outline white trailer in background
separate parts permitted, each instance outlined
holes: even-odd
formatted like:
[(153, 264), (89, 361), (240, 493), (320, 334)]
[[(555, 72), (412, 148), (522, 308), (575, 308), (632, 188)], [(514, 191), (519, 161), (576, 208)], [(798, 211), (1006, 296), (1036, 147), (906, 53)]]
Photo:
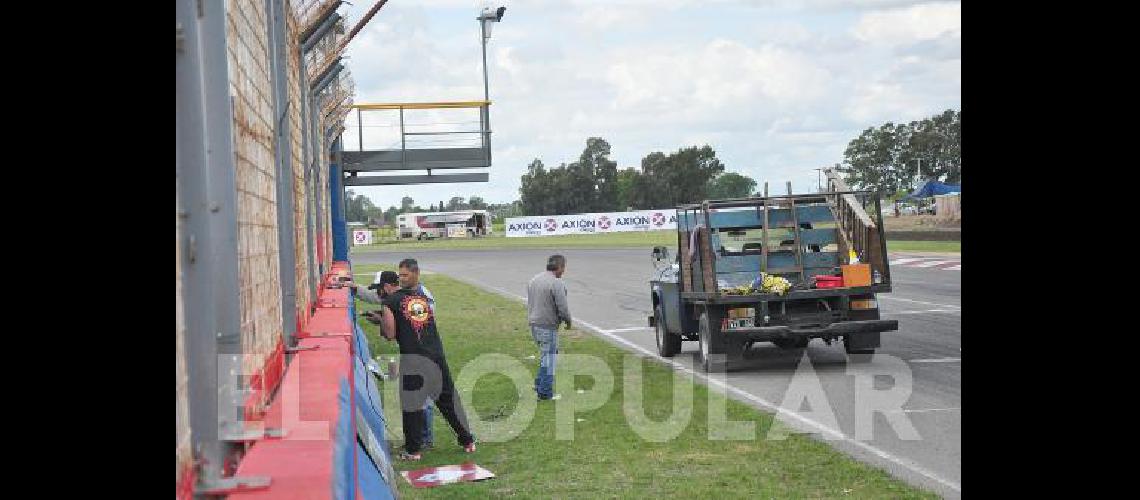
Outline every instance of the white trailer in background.
[(474, 237), (492, 234), (492, 215), (485, 210), (461, 210), (463, 211), (443, 212), (413, 213), (403, 214), (397, 217), (397, 233), (399, 238), (413, 238), (419, 240), (446, 237)]

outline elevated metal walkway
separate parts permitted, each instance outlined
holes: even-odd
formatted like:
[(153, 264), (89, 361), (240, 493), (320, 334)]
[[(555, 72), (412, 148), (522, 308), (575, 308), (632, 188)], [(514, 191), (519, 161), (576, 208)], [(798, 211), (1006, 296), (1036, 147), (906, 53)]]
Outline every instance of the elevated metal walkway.
[[(346, 186), (361, 186), (467, 182), (488, 182), (489, 174), (485, 172), (454, 172), (440, 173), (432, 171), (488, 168), (491, 164), (491, 147), (489, 124), (489, 101), (464, 101), (456, 102), (394, 103), (386, 104), (356, 104), (357, 151), (341, 151), (341, 156)], [(433, 116), (438, 120), (445, 114), (451, 119), (462, 118), (473, 109), (478, 109), (478, 121), (438, 121), (423, 123), (411, 123), (406, 119), (410, 112), (429, 110), (423, 114)], [(364, 119), (366, 111), (373, 115), (387, 113), (389, 119), (398, 114), (394, 123), (366, 125)], [(366, 142), (369, 146), (377, 142), (377, 135), (393, 140), (385, 148), (365, 149)], [(420, 170), (427, 174), (399, 175), (359, 175), (363, 173), (381, 173)], [(398, 133), (394, 130), (371, 133), (365, 138), (365, 127), (398, 128)], [(394, 148), (396, 139), (399, 147)]]

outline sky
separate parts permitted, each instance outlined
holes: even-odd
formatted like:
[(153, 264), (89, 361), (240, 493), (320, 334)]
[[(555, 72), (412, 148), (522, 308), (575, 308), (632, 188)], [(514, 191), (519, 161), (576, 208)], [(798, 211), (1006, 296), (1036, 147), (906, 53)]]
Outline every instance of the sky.
[[(640, 166), (641, 158), (656, 150), (667, 154), (684, 147), (710, 145), (728, 171), (742, 173), (780, 193), (790, 180), (796, 193), (815, 190), (819, 168), (842, 162), (845, 146), (866, 128), (921, 119), (961, 105), (961, 2), (921, 2), (897, 0), (510, 0), (496, 3), (477, 0), (389, 0), (345, 51), (359, 103), (470, 101), (484, 98), (479, 22), (474, 19), (483, 7), (507, 6), (503, 20), (495, 24), (487, 48), (493, 159), (487, 183), (352, 187), (384, 209), (410, 195), (421, 207), (458, 197), (480, 196), (490, 204), (518, 200), (521, 175), (536, 157), (549, 168), (575, 161), (592, 135), (608, 140), (619, 169)], [(406, 111), (407, 131), (478, 130), (478, 110)], [(399, 148), (398, 114), (367, 110), (363, 115), (364, 149)], [(415, 136), (409, 147), (462, 143), (463, 133), (444, 136)], [(363, 0), (339, 8), (351, 27), (373, 4), (373, 0)], [(346, 117), (345, 150), (359, 149), (356, 112)]]

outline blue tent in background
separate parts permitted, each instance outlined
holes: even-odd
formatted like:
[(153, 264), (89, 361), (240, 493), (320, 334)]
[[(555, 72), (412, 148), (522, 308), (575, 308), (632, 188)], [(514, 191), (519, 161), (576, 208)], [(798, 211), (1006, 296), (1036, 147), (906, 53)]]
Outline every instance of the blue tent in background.
[(906, 199), (927, 198), (937, 195), (960, 193), (961, 189), (960, 185), (954, 185), (948, 184), (935, 180), (931, 180), (926, 182), (923, 186), (907, 196)]

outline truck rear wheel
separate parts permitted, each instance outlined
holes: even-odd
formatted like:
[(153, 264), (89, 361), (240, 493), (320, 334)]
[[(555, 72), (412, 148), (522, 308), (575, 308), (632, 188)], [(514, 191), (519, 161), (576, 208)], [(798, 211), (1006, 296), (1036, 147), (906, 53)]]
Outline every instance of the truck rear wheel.
[(672, 357), (681, 351), (681, 336), (674, 334), (670, 334), (666, 329), (662, 312), (661, 305), (655, 306), (655, 324), (657, 347), (659, 355), (663, 357)]
[(699, 323), (699, 335), (701, 367), (704, 372), (717, 371), (722, 371), (726, 368), (725, 359), (725, 345), (722, 333), (720, 331), (720, 315), (714, 313), (711, 319), (708, 309), (700, 314)]

